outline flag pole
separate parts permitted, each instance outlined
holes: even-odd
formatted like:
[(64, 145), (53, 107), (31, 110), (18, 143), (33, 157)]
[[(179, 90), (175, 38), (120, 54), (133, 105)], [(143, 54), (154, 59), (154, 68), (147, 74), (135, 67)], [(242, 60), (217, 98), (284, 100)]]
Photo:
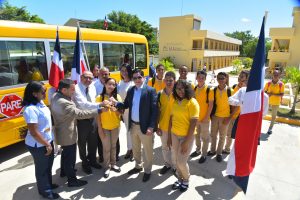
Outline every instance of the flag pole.
[(84, 53), (87, 63), (87, 67), (90, 72), (90, 70), (89, 61), (87, 56), (84, 40), (83, 41), (82, 36), (80, 28), (80, 21), (77, 21), (77, 25), (79, 29), (80, 42), (81, 40), (83, 44), (83, 49)]
[(268, 16), (269, 11), (265, 11), (265, 23), (266, 25), (266, 21)]

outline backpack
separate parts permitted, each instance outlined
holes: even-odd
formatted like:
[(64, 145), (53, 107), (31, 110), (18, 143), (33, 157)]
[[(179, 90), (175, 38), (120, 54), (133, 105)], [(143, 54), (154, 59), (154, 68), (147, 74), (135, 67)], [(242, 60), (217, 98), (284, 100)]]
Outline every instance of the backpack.
[(232, 87), (232, 89), (235, 89), (237, 85), (238, 84), (234, 84)]
[(160, 99), (162, 91), (159, 91), (157, 94), (157, 105), (160, 107), (161, 106)]
[[(217, 110), (216, 99), (216, 95), (217, 87), (215, 87), (213, 91), (215, 92), (213, 93), (214, 95), (213, 107), (210, 115), (212, 117), (214, 114), (215, 116), (216, 108)], [(231, 89), (229, 86), (227, 89), (227, 96), (230, 97), (231, 95)], [(231, 111), (231, 106), (230, 109)]]
[[(265, 90), (266, 94), (268, 90), (272, 82), (273, 81), (269, 81), (267, 84), (267, 89)], [(281, 91), (282, 85), (283, 85), (281, 81), (279, 81), (279, 91)]]
[[(208, 105), (209, 101), (209, 92), (211, 88), (210, 86), (207, 86), (206, 93), (206, 102)], [(198, 85), (194, 88), (194, 91), (195, 93), (198, 87)]]

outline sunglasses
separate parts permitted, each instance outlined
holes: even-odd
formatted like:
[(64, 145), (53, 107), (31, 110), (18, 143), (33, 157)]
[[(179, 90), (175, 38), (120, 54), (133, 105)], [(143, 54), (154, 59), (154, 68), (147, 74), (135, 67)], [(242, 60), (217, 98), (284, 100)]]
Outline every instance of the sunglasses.
[(140, 80), (144, 77), (140, 76), (136, 76), (138, 77), (133, 77), (133, 80)]

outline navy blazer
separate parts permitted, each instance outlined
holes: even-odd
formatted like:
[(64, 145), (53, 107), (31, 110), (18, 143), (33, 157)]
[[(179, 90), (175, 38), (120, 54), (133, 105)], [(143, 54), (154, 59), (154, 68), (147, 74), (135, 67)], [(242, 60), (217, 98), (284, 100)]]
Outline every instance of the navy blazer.
[[(154, 129), (155, 132), (155, 130), (157, 122), (158, 109), (157, 104), (157, 96), (156, 92), (154, 88), (150, 87), (145, 83), (144, 83), (141, 94), (141, 96), (139, 108), (139, 115), (141, 132), (145, 134), (146, 134), (146, 132), (149, 127)], [(131, 120), (132, 104), (134, 93), (136, 86), (132, 86), (127, 92), (127, 94), (125, 99), (123, 103), (119, 102), (117, 105), (117, 108), (126, 109), (130, 108), (129, 109), (129, 129), (131, 128), (131, 124), (132, 124)]]

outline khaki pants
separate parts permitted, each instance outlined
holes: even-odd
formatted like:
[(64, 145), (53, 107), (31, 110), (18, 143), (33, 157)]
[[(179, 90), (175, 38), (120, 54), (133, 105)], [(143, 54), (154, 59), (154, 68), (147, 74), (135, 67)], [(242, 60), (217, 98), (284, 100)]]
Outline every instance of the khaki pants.
[[(197, 134), (195, 136), (196, 146), (196, 150), (199, 154), (200, 151), (202, 151), (202, 155), (205, 156), (207, 155), (207, 153), (209, 142), (209, 121), (204, 123), (202, 122), (198, 122), (197, 127)], [(202, 146), (202, 150), (201, 147), (201, 141), (203, 142)]]
[(194, 137), (190, 142), (189, 147), (186, 153), (184, 154), (181, 153), (181, 145), (182, 143), (185, 139), (185, 137), (176, 136), (175, 134), (172, 134), (172, 155), (174, 155), (174, 159), (176, 162), (176, 168), (178, 176), (178, 179), (181, 183), (181, 181), (188, 182), (189, 180), (190, 175), (188, 163), (187, 164), (188, 159), (193, 147)]
[(119, 136), (120, 128), (115, 128), (117, 129), (109, 130), (103, 129), (103, 130), (105, 134), (105, 138), (102, 138), (103, 154), (103, 165), (104, 169), (106, 169), (110, 167), (110, 165), (115, 165), (116, 163), (116, 144)]
[(133, 156), (135, 160), (136, 164), (135, 168), (142, 168), (141, 163), (142, 163), (141, 154), (141, 144), (143, 145), (144, 157), (143, 159), (144, 163), (143, 168), (144, 166), (144, 172), (147, 173), (151, 173), (152, 166), (153, 162), (153, 141), (154, 137), (153, 135), (149, 136), (141, 132), (140, 125), (135, 125), (137, 124), (132, 123), (131, 129), (132, 143)]
[(230, 152), (232, 141), (231, 134), (232, 136), (232, 129), (236, 119), (231, 119), (233, 120), (230, 120), (228, 127), (226, 138), (225, 151)]
[(216, 152), (216, 148), (217, 138), (219, 134), (219, 137), (217, 149), (217, 154), (221, 156), (224, 144), (227, 131), (228, 125), (224, 125), (223, 122), (225, 118), (224, 118), (213, 116), (211, 120), (211, 150), (209, 150), (213, 153)]
[(162, 131), (162, 136), (160, 136), (162, 145), (162, 152), (164, 161), (164, 165), (168, 167), (173, 167), (171, 168), (176, 169), (176, 161), (174, 156), (171, 152), (171, 150), (167, 145), (168, 136), (168, 132)]
[(270, 125), (268, 130), (271, 131), (274, 125), (276, 119), (277, 113), (279, 106), (280, 105), (271, 105), (272, 115), (272, 117)]
[(127, 143), (127, 150), (132, 150), (132, 144), (130, 131), (128, 129), (129, 123), (128, 119), (128, 115), (129, 109), (127, 109), (123, 112), (125, 113), (122, 115), (125, 125), (126, 129)]

